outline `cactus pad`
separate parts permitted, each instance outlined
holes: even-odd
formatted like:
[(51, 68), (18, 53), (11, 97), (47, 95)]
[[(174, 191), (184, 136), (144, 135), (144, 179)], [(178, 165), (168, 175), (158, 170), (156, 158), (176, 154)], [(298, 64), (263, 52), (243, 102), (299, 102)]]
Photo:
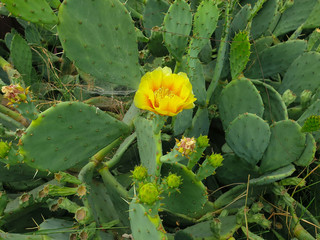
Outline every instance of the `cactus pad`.
[(307, 46), (306, 41), (302, 40), (292, 40), (281, 43), (275, 45), (262, 51), (259, 56), (253, 63), (249, 63), (250, 66), (244, 74), (246, 77), (253, 78), (266, 78), (274, 75), (279, 73), (282, 74), (286, 71), (293, 61), (302, 54), (305, 50)]
[(216, 28), (218, 19), (219, 17), (219, 10), (217, 6), (213, 0), (203, 0), (198, 7), (196, 14), (195, 12), (194, 20), (193, 37), (190, 43), (190, 55), (193, 57), (197, 57), (197, 56), (202, 49), (207, 43)]
[(256, 114), (260, 117), (262, 117), (264, 110), (263, 102), (259, 93), (251, 81), (243, 78), (244, 79), (234, 80), (227, 85), (222, 91), (221, 94), (219, 106), (219, 110), (224, 129), (227, 129), (229, 123), (233, 121), (239, 114), (242, 114), (247, 112)]
[(159, 162), (162, 154), (161, 141), (159, 143), (160, 134), (156, 135), (153, 133), (156, 127), (153, 121), (146, 119), (142, 117), (137, 117), (134, 122), (136, 130), (140, 159), (143, 166), (147, 168), (149, 175), (154, 175), (156, 172), (157, 164), (156, 159), (159, 158)]
[(267, 120), (271, 125), (274, 121), (275, 122), (288, 119), (288, 115), (286, 106), (280, 94), (271, 86), (261, 81), (253, 80), (252, 81), (259, 92), (263, 102), (265, 110), (264, 109), (263, 118), (263, 119)]
[(120, 1), (114, 0), (106, 0), (84, 1), (80, 4), (78, 0), (69, 0), (63, 2), (59, 10), (59, 18), (58, 31), (59, 37), (68, 57), (75, 62), (76, 66), (100, 80), (127, 86), (135, 89), (139, 86), (140, 74), (138, 64), (138, 49), (136, 39), (136, 35), (133, 23), (127, 10)]
[(307, 133), (306, 136), (306, 142), (305, 144), (306, 146), (303, 152), (298, 160), (294, 162), (296, 165), (305, 167), (307, 166), (313, 161), (315, 154), (317, 148), (315, 139), (311, 133)]
[(181, 61), (187, 45), (188, 41), (188, 37), (190, 33), (192, 25), (192, 14), (190, 10), (190, 6), (183, 0), (176, 0), (170, 7), (167, 14), (164, 19), (163, 25), (164, 29), (164, 41), (167, 48), (172, 55), (179, 61)]
[(245, 68), (249, 60), (250, 52), (250, 45), (248, 32), (243, 31), (236, 34), (232, 41), (230, 51), (230, 67), (232, 79), (236, 79), (242, 72)]
[(264, 154), (260, 167), (261, 172), (266, 172), (274, 170), (287, 165), (299, 159), (300, 156), (305, 148), (305, 144), (306, 138), (305, 134), (301, 132), (301, 128), (296, 122), (289, 120), (284, 120), (275, 123), (271, 127), (271, 132), (270, 143), (267, 149)]
[(149, 37), (151, 34), (151, 29), (156, 26), (160, 27), (163, 22), (164, 17), (166, 12), (168, 11), (169, 5), (167, 1), (161, 0), (147, 0), (145, 5), (145, 9), (143, 15), (143, 23), (145, 30), (147, 36)]
[(50, 7), (46, 0), (36, 0), (38, 1), (30, 0), (2, 0), (1, 2), (5, 3), (6, 4), (6, 8), (14, 15), (27, 21), (34, 22), (32, 23), (47, 24), (56, 24), (58, 20), (57, 16), (55, 15), (53, 11)]
[(261, 36), (262, 35), (268, 35), (267, 31), (269, 27), (272, 22), (276, 17), (276, 15), (278, 8), (278, 0), (268, 0), (270, 1), (266, 1), (263, 5), (263, 7), (253, 19), (250, 33), (253, 39), (255, 39)]
[(280, 86), (278, 90), (281, 93), (288, 89), (292, 90), (298, 97), (305, 89), (313, 92), (319, 87), (320, 83), (320, 74), (319, 70), (320, 66), (320, 53), (314, 52), (307, 52), (302, 55), (295, 60), (290, 66), (287, 71)]
[(164, 228), (163, 228), (161, 220), (158, 214), (150, 213), (149, 212), (142, 204), (137, 203), (135, 197), (130, 204), (129, 212), (130, 222), (132, 233), (134, 239), (146, 239), (161, 240), (165, 240), (167, 239)]
[[(277, 25), (277, 26), (274, 31), (273, 34), (277, 36), (281, 35), (296, 29), (307, 20), (310, 14), (314, 8), (318, 3), (318, 1), (316, 0), (312, 0), (304, 2), (305, 1), (301, 1), (297, 0), (299, 1), (291, 1), (294, 2), (292, 6), (291, 7), (286, 9), (284, 13), (281, 16), (280, 20)], [(317, 15), (319, 16), (318, 12)]]
[(168, 209), (171, 212), (187, 215), (188, 217), (195, 218), (201, 217), (206, 211), (204, 207), (208, 200), (206, 189), (201, 181), (197, 181), (194, 174), (183, 165), (178, 163), (176, 164), (163, 164), (162, 169), (162, 173), (164, 176), (169, 175), (169, 172), (174, 173), (181, 177), (182, 183), (179, 188), (179, 192), (177, 191), (171, 193), (170, 196), (164, 195), (164, 199), (160, 202), (164, 204), (164, 210)]
[(250, 113), (242, 114), (230, 123), (228, 128), (226, 132), (226, 139), (227, 143), (234, 151), (238, 156), (246, 160), (249, 164), (256, 165), (262, 157), (269, 143), (271, 132), (268, 124), (264, 120), (257, 116)]
[(22, 143), (20, 147), (20, 152), (25, 158), (25, 162), (36, 169), (47, 170), (54, 172), (61, 171), (71, 167), (81, 162), (88, 161), (93, 155), (104, 147), (108, 145), (123, 134), (128, 133), (128, 126), (100, 110), (94, 107), (78, 102), (64, 102), (50, 108), (39, 115), (37, 119), (32, 122), (21, 139)]

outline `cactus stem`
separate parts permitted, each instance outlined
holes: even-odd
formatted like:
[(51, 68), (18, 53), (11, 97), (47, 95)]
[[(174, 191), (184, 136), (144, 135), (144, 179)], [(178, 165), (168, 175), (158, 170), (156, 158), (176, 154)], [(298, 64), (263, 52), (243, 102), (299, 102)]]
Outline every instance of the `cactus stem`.
[(136, 138), (136, 133), (134, 133), (132, 134), (124, 140), (123, 144), (122, 142), (119, 148), (111, 160), (107, 162), (105, 162), (106, 167), (109, 168), (109, 169), (114, 167), (120, 160), (122, 156), (128, 148)]
[(90, 161), (94, 162), (95, 164), (96, 165), (102, 161), (106, 155), (116, 147), (122, 143), (120, 136), (119, 138), (118, 138), (110, 144), (102, 149), (98, 152), (92, 157), (91, 157)]
[[(14, 111), (13, 111), (6, 107), (0, 104), (0, 113), (2, 113), (7, 116), (8, 116), (14, 120), (16, 121), (14, 121), (7, 119), (5, 119), (12, 123), (19, 128), (23, 127), (21, 126), (27, 127), (29, 126), (29, 122), (20, 114)], [(0, 117), (2, 117), (1, 115)]]
[(102, 178), (105, 185), (109, 185), (108, 186), (113, 188), (122, 198), (127, 199), (128, 199), (129, 195), (129, 194), (125, 188), (120, 184), (110, 172), (107, 167), (103, 167), (105, 168), (100, 169), (99, 172)]

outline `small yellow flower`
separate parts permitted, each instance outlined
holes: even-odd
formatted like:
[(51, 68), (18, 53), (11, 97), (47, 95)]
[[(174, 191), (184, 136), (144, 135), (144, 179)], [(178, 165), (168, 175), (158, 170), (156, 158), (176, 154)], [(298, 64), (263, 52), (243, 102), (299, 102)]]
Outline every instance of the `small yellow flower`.
[(147, 73), (142, 77), (140, 85), (138, 90), (135, 95), (134, 100), (136, 107), (142, 109), (151, 111), (160, 115), (172, 116), (176, 115), (184, 109), (190, 109), (194, 107), (194, 103), (196, 100), (192, 91), (192, 86), (186, 74), (181, 72), (177, 74), (172, 74), (171, 69), (167, 67), (161, 68), (160, 67), (152, 71)]

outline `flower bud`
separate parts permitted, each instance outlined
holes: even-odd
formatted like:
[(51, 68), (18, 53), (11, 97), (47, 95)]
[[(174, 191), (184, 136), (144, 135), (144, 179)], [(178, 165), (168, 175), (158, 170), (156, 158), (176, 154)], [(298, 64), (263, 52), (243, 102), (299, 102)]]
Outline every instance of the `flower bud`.
[(142, 166), (135, 166), (134, 170), (132, 172), (132, 178), (133, 178), (140, 181), (144, 180), (148, 175), (148, 171), (147, 171), (146, 167)]
[(222, 161), (224, 160), (223, 156), (220, 154), (214, 154), (210, 155), (207, 159), (209, 164), (214, 167), (216, 168), (222, 165)]
[(166, 182), (169, 188), (178, 188), (182, 183), (181, 176), (179, 176), (175, 174), (170, 173), (167, 177), (166, 180)]
[(303, 132), (311, 132), (318, 131), (320, 128), (320, 116), (315, 115), (311, 115), (313, 116), (308, 117), (305, 121), (303, 126), (301, 130)]
[(155, 203), (159, 198), (160, 193), (159, 192), (155, 184), (151, 183), (147, 183), (147, 184), (142, 185), (140, 189), (139, 190), (139, 198), (141, 202), (146, 204), (151, 205)]
[(205, 135), (205, 136), (200, 135), (197, 139), (197, 147), (202, 148), (208, 147), (209, 145), (209, 141), (208, 136)]

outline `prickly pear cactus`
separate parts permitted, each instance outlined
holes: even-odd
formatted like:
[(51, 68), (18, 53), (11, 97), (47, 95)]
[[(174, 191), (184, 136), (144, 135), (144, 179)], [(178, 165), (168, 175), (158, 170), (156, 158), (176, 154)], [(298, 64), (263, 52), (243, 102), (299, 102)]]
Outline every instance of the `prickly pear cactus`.
[(160, 202), (164, 204), (163, 209), (172, 212), (186, 215), (190, 217), (196, 218), (200, 217), (211, 207), (207, 205), (208, 203), (208, 198), (206, 189), (202, 182), (196, 179), (196, 175), (186, 168), (186, 166), (176, 163), (178, 164), (164, 164), (162, 172), (163, 176), (167, 176), (170, 172), (175, 173), (179, 176), (181, 176), (182, 183), (178, 191), (173, 192), (168, 196), (163, 194), (163, 200)]
[(69, 0), (63, 2), (59, 10), (59, 23), (57, 28), (59, 37), (68, 57), (74, 61), (76, 66), (100, 80), (119, 84), (133, 88), (137, 88), (139, 83), (140, 74), (138, 66), (138, 50), (134, 26), (127, 10), (118, 0), (107, 0), (85, 1), (81, 4), (76, 0)]
[(100, 150), (111, 143), (122, 135), (127, 133), (129, 129), (127, 125), (115, 119), (109, 115), (94, 107), (78, 102), (64, 102), (50, 108), (39, 115), (37, 119), (33, 121), (26, 131), (21, 139), (20, 153), (25, 157), (25, 162), (36, 169), (47, 170), (54, 172), (61, 171), (86, 161)]
[(50, 7), (46, 0), (29, 1), (27, 0), (3, 0), (2, 2), (6, 4), (6, 8), (14, 15), (27, 21), (34, 22), (32, 23), (47, 24), (55, 24), (58, 22), (58, 18)]
[(188, 41), (188, 37), (190, 33), (192, 25), (192, 14), (190, 10), (190, 6), (183, 0), (176, 0), (170, 7), (167, 14), (164, 19), (164, 41), (166, 46), (171, 54), (179, 61), (181, 61), (187, 45)]
[(137, 203), (136, 199), (133, 199), (130, 205), (129, 211), (129, 215), (131, 219), (131, 224), (132, 234), (135, 239), (149, 239), (164, 240), (168, 239), (166, 236), (166, 232), (163, 227), (162, 224), (161, 220), (158, 214), (157, 213), (149, 212), (149, 209), (145, 206), (143, 204)]
[[(249, 164), (256, 165), (262, 157), (267, 147), (268, 147), (271, 133), (268, 124), (264, 120), (257, 116), (253, 114), (249, 113), (245, 113), (240, 115), (234, 120), (230, 123), (226, 132), (226, 140), (228, 144), (234, 151), (238, 156), (246, 160)], [(259, 132), (259, 136), (257, 136), (256, 132)]]
[(221, 92), (219, 108), (220, 110), (220, 115), (224, 128), (227, 129), (228, 125), (240, 114), (248, 112), (249, 113), (253, 113), (258, 116), (262, 117), (264, 110), (263, 103), (258, 91), (250, 80), (243, 78), (244, 79), (234, 80), (227, 85)]
[(261, 172), (266, 172), (274, 170), (280, 167), (285, 166), (299, 159), (305, 147), (306, 138), (305, 134), (301, 132), (301, 128), (296, 122), (288, 120), (282, 120), (284, 121), (277, 122), (271, 126), (271, 132), (270, 143), (267, 148), (262, 159), (260, 168)]
[(250, 47), (249, 36), (248, 32), (243, 31), (236, 34), (232, 41), (230, 51), (230, 67), (232, 79), (236, 79), (242, 72), (245, 68), (249, 60), (250, 52)]

